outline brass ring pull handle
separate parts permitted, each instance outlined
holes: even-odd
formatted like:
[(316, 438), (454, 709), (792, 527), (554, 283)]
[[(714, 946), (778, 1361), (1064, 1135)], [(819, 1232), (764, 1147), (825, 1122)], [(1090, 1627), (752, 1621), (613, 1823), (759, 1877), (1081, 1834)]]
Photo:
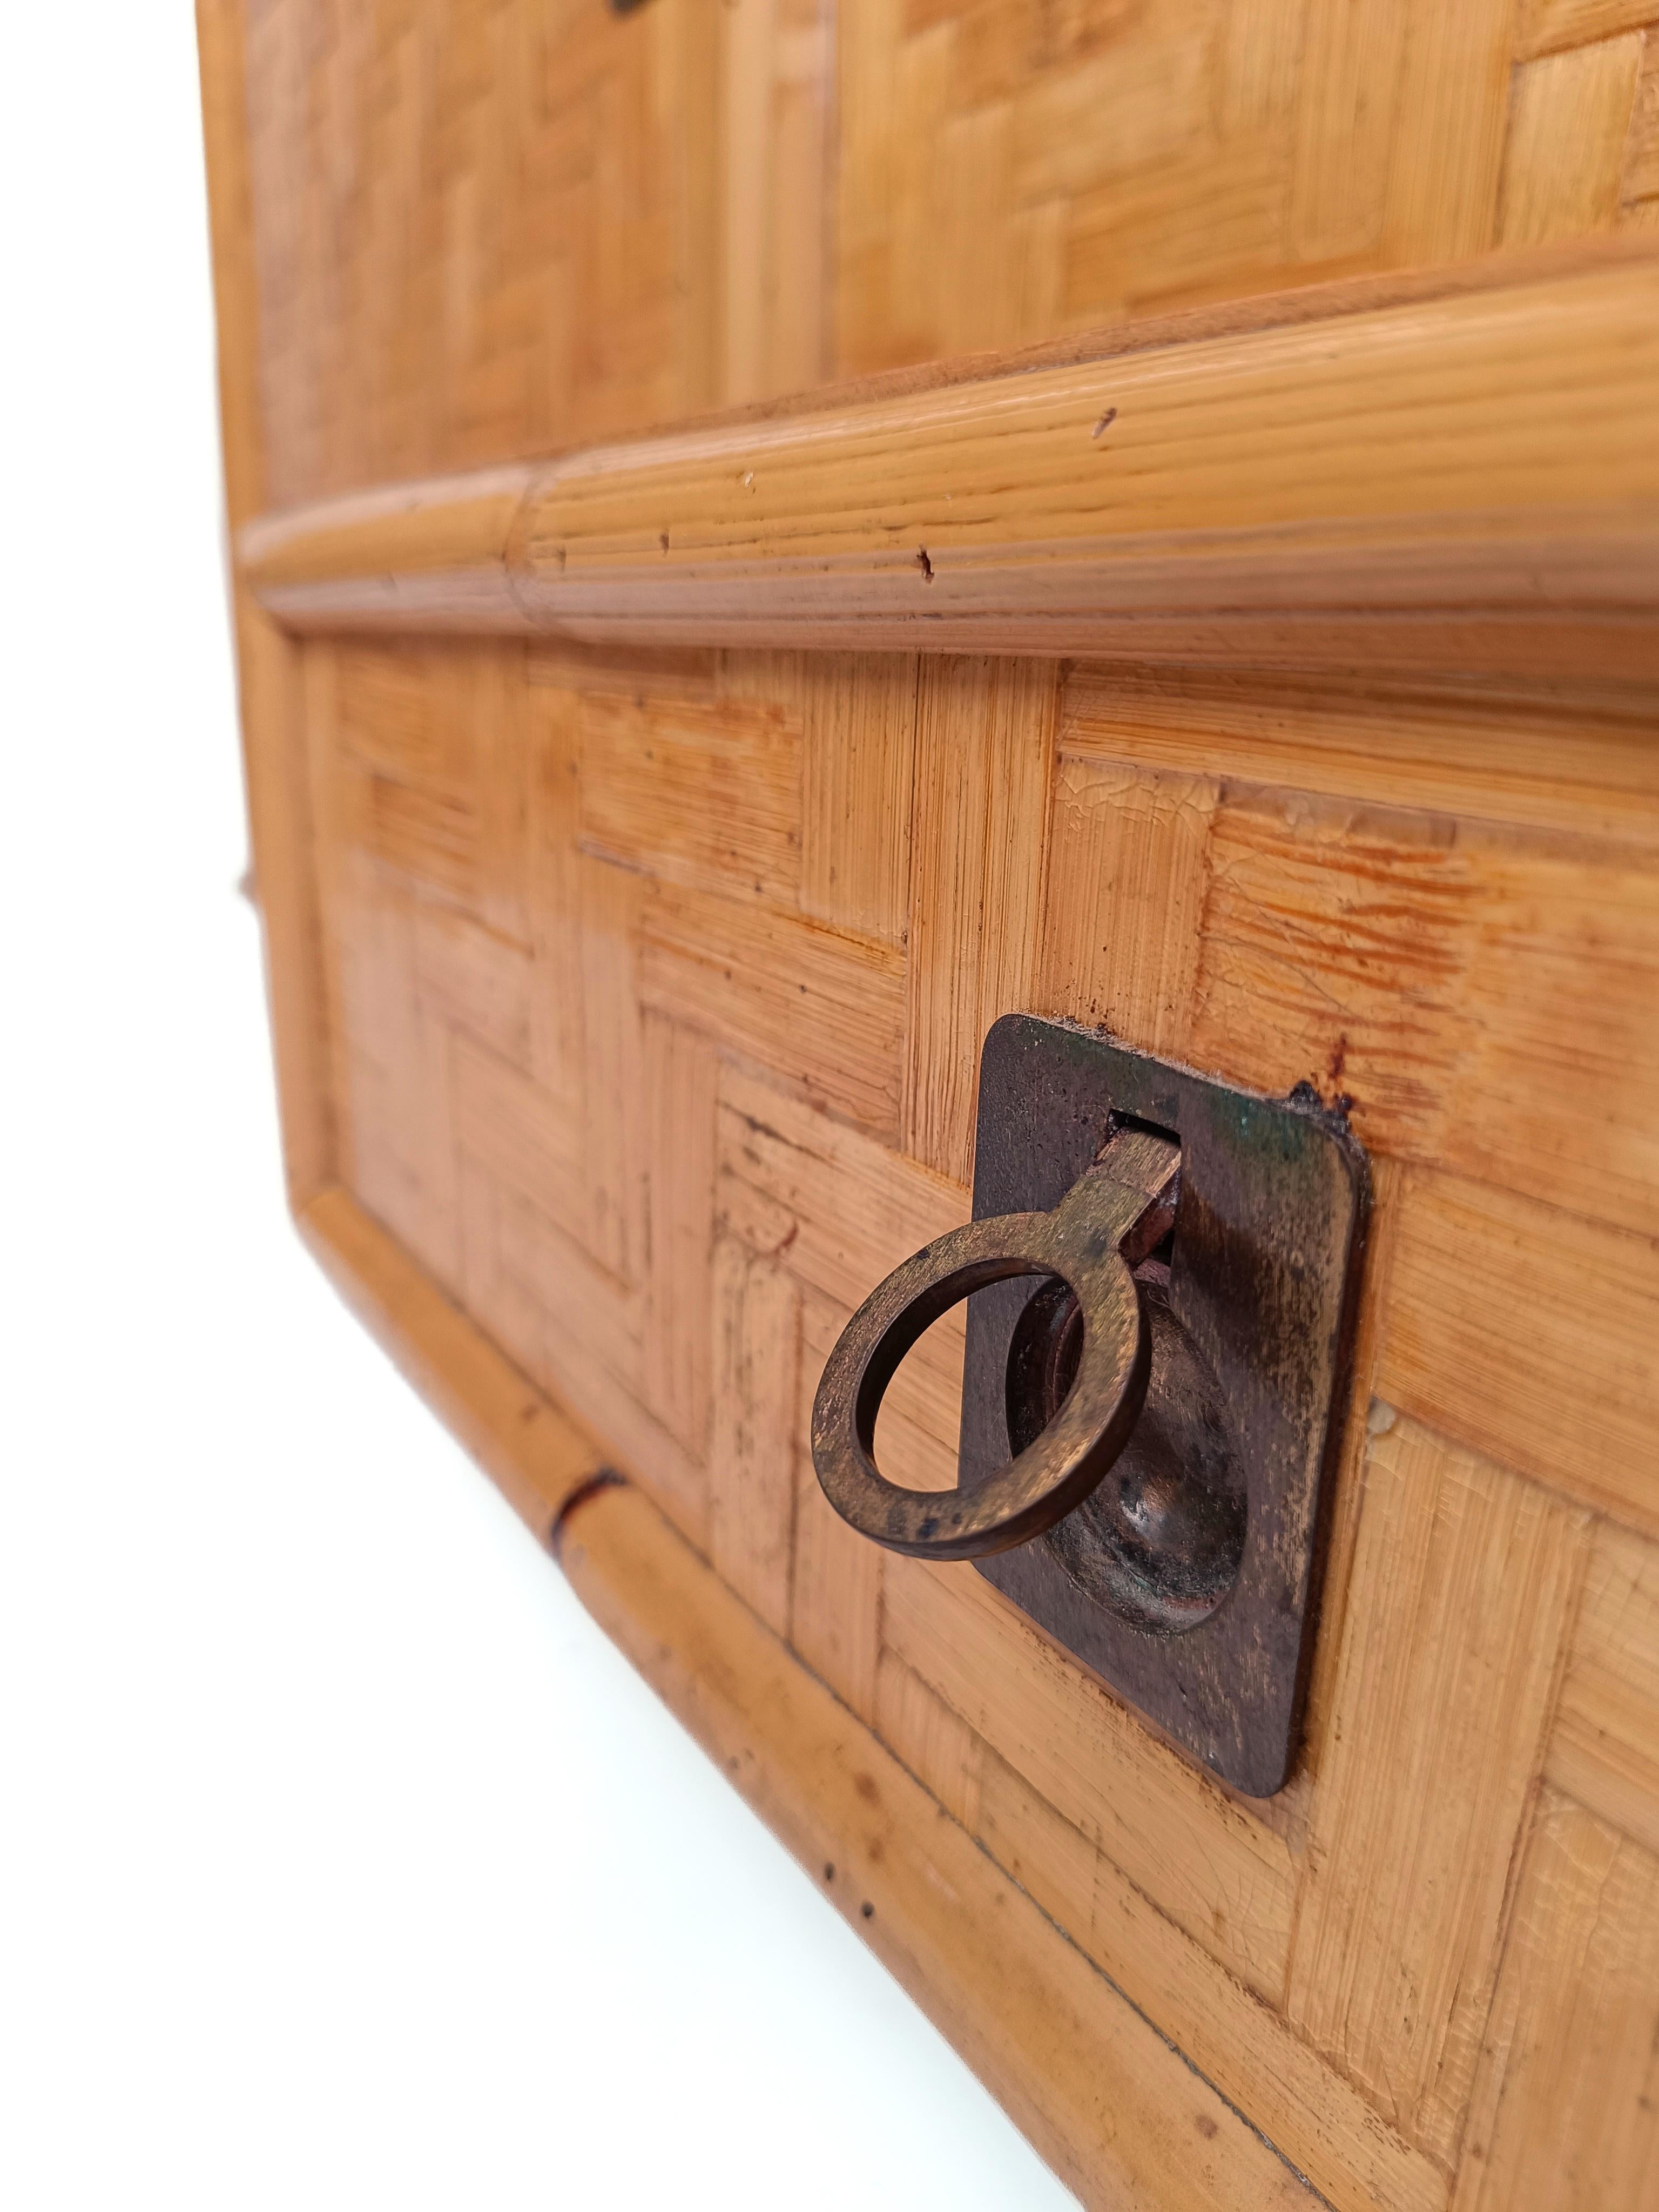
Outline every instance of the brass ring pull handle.
[[(844, 1328), (827, 1362), (813, 1407), (812, 1443), (815, 1472), (832, 1506), (858, 1532), (892, 1550), (939, 1561), (983, 1557), (1024, 1543), (1061, 1521), (1099, 1484), (1127, 1443), (1146, 1397), (1152, 1346), (1143, 1297), (1133, 1270), (1172, 1223), (1180, 1150), (1167, 1139), (1139, 1129), (1121, 1132), (1053, 1211), (975, 1220), (926, 1246), (878, 1286)], [(975, 1291), (1022, 1274), (1062, 1279), (1079, 1301), (1084, 1338), (1074, 1382), (1047, 1428), (996, 1474), (971, 1492), (916, 1492), (888, 1482), (874, 1463), (873, 1438), (882, 1399), (902, 1361), (932, 1322)]]

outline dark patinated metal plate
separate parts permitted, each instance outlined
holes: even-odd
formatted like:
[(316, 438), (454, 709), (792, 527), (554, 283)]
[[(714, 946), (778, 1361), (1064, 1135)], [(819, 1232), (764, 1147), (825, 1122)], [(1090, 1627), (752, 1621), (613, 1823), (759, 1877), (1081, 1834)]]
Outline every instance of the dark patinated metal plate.
[[(1322, 1488), (1345, 1409), (1357, 1285), (1370, 1188), (1364, 1156), (1343, 1124), (1310, 1092), (1273, 1101), (1138, 1053), (1069, 1024), (1015, 1014), (988, 1032), (981, 1058), (973, 1209), (975, 1218), (1054, 1207), (1098, 1154), (1116, 1115), (1177, 1135), (1182, 1168), (1166, 1304), (1218, 1392), (1245, 1505), (1242, 1548), (1224, 1594), (1203, 1617), (1174, 1629), (1104, 1597), (1077, 1569), (1076, 1513), (1048, 1534), (979, 1563), (979, 1570), (1055, 1639), (1203, 1765), (1242, 1792), (1264, 1797), (1283, 1786), (1293, 1765), (1317, 1598)], [(980, 1292), (969, 1309), (958, 1486), (975, 1488), (1011, 1456), (1006, 1391), (1011, 1342), (1035, 1286), (1024, 1278)], [(1170, 1407), (1170, 1434), (1179, 1435), (1186, 1408)]]

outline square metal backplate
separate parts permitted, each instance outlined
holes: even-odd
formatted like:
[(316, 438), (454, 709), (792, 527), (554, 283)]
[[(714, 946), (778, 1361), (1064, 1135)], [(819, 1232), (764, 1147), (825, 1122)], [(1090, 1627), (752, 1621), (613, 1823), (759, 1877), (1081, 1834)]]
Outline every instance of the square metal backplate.
[[(1323, 1487), (1345, 1411), (1355, 1297), (1370, 1188), (1364, 1156), (1343, 1124), (1308, 1090), (1273, 1101), (1135, 1052), (1070, 1024), (1017, 1015), (1000, 1019), (988, 1034), (981, 1058), (973, 1204), (975, 1218), (1053, 1208), (1097, 1156), (1116, 1117), (1151, 1124), (1180, 1138), (1182, 1176), (1166, 1287), (1168, 1305), (1217, 1380), (1244, 1489), (1243, 1535), (1234, 1579), (1208, 1616), (1171, 1632), (1129, 1617), (1068, 1571), (1066, 1527), (980, 1563), (979, 1571), (1184, 1750), (1242, 1793), (1265, 1797), (1283, 1786), (1293, 1765), (1318, 1593)], [(977, 1294), (969, 1308), (958, 1484), (969, 1489), (1011, 1457), (1006, 1380), (1014, 1328), (1037, 1286), (1023, 1278)]]

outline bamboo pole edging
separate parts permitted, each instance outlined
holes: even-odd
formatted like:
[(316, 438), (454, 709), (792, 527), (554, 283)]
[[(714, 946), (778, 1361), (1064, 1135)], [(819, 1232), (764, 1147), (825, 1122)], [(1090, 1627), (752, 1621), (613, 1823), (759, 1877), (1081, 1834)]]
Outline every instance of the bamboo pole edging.
[(542, 635), (617, 647), (705, 645), (1351, 662), (1653, 677), (1659, 661), (1659, 248), (1588, 252), (1420, 298), (1296, 320), (1263, 310), (1252, 327), (1164, 329), (1163, 343), (1061, 361), (981, 364), (980, 374), (893, 391), (878, 385), (494, 470), (390, 485), (252, 521), (237, 540), (243, 577), (263, 606), (289, 630)]
[(1088, 2206), (1134, 2203), (1156, 2212), (1312, 2212), (1322, 2201), (1294, 2167), (1043, 1913), (869, 1730), (726, 1585), (641, 1488), (616, 1473), (590, 1434), (520, 1373), (342, 1185), (316, 1196), (297, 1217), (301, 1237), (349, 1304), (556, 1558), (586, 1609), (985, 2083), (1044, 2158)]

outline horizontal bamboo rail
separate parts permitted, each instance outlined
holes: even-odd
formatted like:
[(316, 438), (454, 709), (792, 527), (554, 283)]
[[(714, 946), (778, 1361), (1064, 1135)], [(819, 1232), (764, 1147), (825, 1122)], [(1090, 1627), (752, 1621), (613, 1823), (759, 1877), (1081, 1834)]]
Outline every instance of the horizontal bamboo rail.
[(700, 645), (957, 650), (1590, 673), (1648, 679), (1659, 662), (1659, 250), (1639, 242), (1465, 271), (1460, 285), (1334, 288), (1250, 307), (1249, 319), (1199, 317), (997, 363), (963, 364), (534, 463), (373, 490), (250, 523), (237, 541), (242, 575), (264, 608), (289, 629), (523, 633), (617, 647)]

